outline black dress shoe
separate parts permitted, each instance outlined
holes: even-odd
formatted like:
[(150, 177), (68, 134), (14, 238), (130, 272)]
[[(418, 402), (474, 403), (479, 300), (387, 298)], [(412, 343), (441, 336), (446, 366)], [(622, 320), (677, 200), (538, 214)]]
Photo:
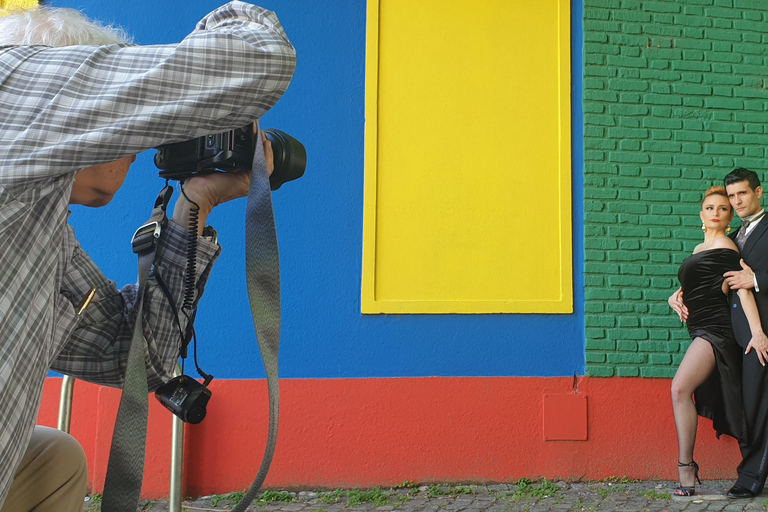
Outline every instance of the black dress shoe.
[(744, 487), (739, 485), (735, 485), (730, 489), (728, 490), (727, 495), (728, 498), (737, 499), (741, 499), (754, 498), (756, 494)]

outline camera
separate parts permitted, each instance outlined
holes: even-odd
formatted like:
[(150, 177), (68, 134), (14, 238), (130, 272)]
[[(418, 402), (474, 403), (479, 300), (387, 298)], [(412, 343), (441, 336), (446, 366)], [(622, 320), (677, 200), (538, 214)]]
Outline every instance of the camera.
[(199, 424), (206, 416), (206, 407), (212, 393), (208, 387), (188, 376), (183, 375), (170, 380), (155, 391), (155, 395), (162, 405), (185, 422), (193, 424)]
[[(159, 176), (168, 179), (182, 181), (196, 175), (209, 174), (216, 171), (233, 172), (251, 169), (255, 148), (254, 144), (262, 141), (254, 141), (254, 123), (244, 127), (217, 134), (210, 134), (187, 141), (159, 146), (155, 158), (155, 165), (160, 169)], [(270, 189), (277, 190), (283, 183), (302, 177), (306, 166), (306, 150), (300, 142), (286, 133), (276, 129), (266, 129), (262, 131), (271, 143), (274, 157), (274, 170), (270, 177)]]

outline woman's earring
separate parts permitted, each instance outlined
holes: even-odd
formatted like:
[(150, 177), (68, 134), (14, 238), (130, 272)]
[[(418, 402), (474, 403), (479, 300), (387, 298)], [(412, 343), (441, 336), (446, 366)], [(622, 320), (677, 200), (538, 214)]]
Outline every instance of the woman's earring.
[(732, 228), (729, 223), (728, 227), (727, 225), (726, 234), (730, 234), (732, 230)]
[(701, 228), (703, 232), (706, 232), (706, 225), (705, 227), (704, 223), (702, 223), (702, 227)]

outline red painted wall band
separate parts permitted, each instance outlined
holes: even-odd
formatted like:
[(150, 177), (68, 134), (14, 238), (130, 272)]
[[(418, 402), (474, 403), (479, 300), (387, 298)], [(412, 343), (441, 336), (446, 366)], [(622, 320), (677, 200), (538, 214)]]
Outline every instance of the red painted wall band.
[[(581, 378), (575, 392), (572, 378), (400, 378), (396, 379), (288, 380), (281, 381), (281, 419), (278, 446), (266, 486), (284, 488), (323, 488), (389, 486), (404, 482), (458, 481), (503, 482), (526, 478), (602, 479), (611, 476), (645, 479), (675, 479), (677, 446), (669, 396), (669, 379)], [(198, 495), (242, 490), (250, 484), (260, 464), (266, 439), (267, 390), (265, 381), (219, 380), (212, 384), (213, 395), (206, 419), (199, 425), (185, 427), (184, 495)], [(119, 391), (76, 382), (71, 432), (85, 448), (94, 491), (102, 490)], [(148, 499), (168, 496), (171, 415), (151, 396), (146, 470), (143, 493)], [(587, 397), (587, 441), (544, 441), (543, 394), (576, 393)], [(718, 442), (708, 420), (700, 419), (696, 455), (705, 479), (733, 479), (739, 458), (737, 441), (723, 436)], [(47, 379), (38, 423), (55, 427), (60, 379)]]

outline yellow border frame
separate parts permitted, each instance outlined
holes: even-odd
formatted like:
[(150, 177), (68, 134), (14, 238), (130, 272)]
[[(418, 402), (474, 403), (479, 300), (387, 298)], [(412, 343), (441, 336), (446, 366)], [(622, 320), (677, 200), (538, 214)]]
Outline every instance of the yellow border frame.
[(573, 313), (573, 282), (571, 192), (571, 107), (570, 0), (558, 0), (559, 54), (560, 165), (559, 169), (560, 225), (561, 296), (559, 300), (545, 301), (406, 301), (380, 301), (375, 299), (376, 275), (376, 234), (378, 139), (379, 0), (367, 0), (366, 80), (365, 125), (364, 222), (361, 309), (363, 314), (477, 314), (500, 313)]

